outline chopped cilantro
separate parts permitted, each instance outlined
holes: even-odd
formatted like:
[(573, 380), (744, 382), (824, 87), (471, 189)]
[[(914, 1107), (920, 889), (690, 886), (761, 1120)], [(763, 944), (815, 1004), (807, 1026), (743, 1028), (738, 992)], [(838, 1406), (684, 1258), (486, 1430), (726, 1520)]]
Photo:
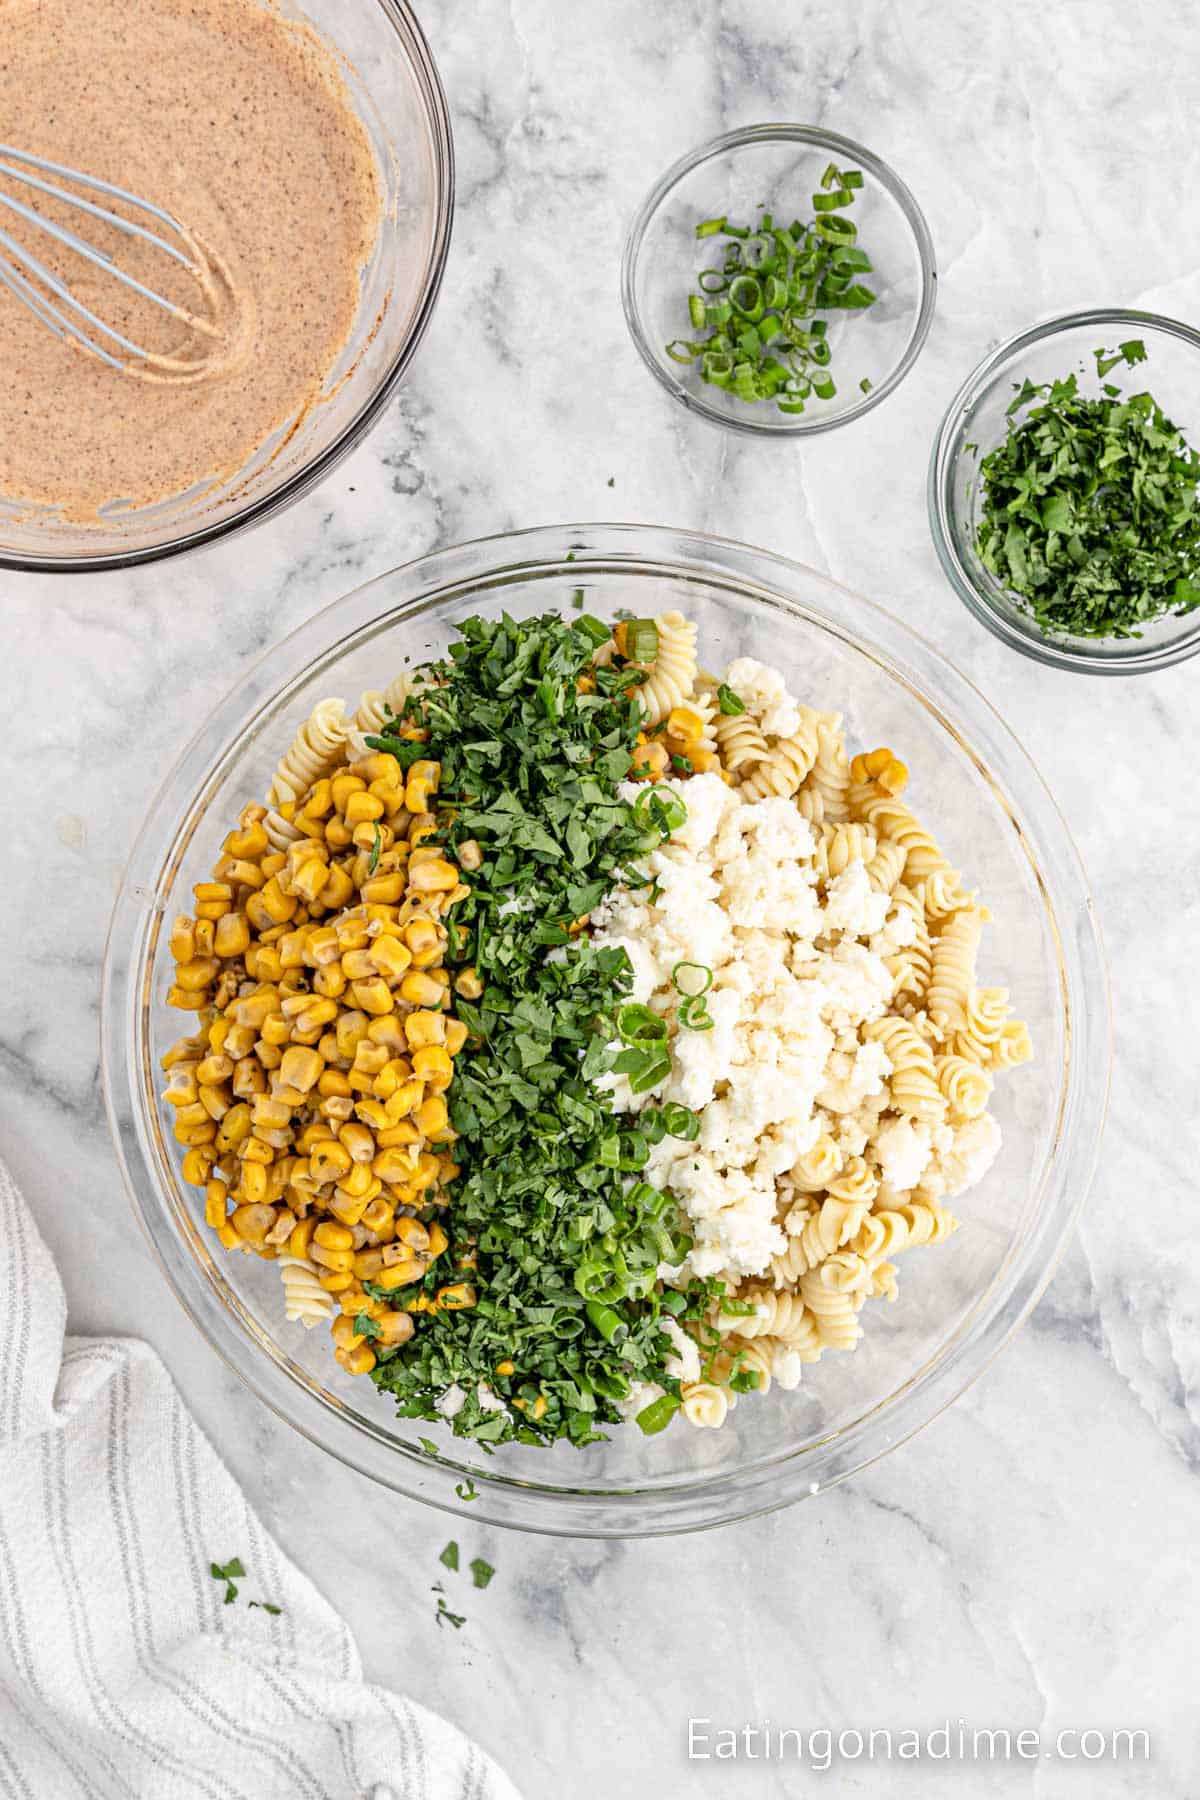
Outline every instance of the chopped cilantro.
[(229, 1605), (236, 1599), (238, 1591), (236, 1584), (236, 1579), (244, 1578), (246, 1572), (240, 1558), (234, 1557), (223, 1566), (215, 1562), (210, 1562), (210, 1575), (216, 1580), (225, 1582), (226, 1586), (223, 1598), (224, 1604)]
[(451, 1611), (446, 1604), (444, 1596), (438, 1595), (436, 1618), (437, 1624), (447, 1623), (456, 1629), (461, 1628), (466, 1622), (466, 1616), (457, 1614)]
[(421, 1447), (426, 1454), (432, 1456), (436, 1456), (439, 1454), (437, 1445), (432, 1440), (424, 1436), (422, 1436), (417, 1439)]
[(485, 1589), (492, 1579), (495, 1572), (494, 1567), (480, 1557), (475, 1557), (469, 1565), (475, 1589)]
[[(1092, 637), (1137, 638), (1143, 625), (1168, 613), (1183, 614), (1200, 606), (1200, 457), (1147, 391), (1124, 398), (1114, 383), (1105, 383), (1100, 397), (1083, 394), (1074, 374), (1051, 383), (1024, 382), (1009, 405), (1009, 435), (980, 464), (984, 485), (977, 544), (984, 566), (1018, 598), (1044, 633)], [(1144, 343), (1130, 339), (1115, 352), (1095, 351), (1099, 378), (1123, 361), (1129, 367), (1146, 359)]]
[(451, 1540), (446, 1544), (439, 1557), (439, 1561), (448, 1569), (457, 1572), (459, 1568), (459, 1548), (457, 1542)]
[[(378, 1363), (370, 1378), (395, 1397), (401, 1416), (435, 1419), (437, 1398), (456, 1382), (466, 1396), (450, 1427), (482, 1443), (593, 1442), (638, 1379), (676, 1389), (664, 1366), (674, 1349), (661, 1324), (665, 1301), (656, 1291), (658, 1263), (681, 1261), (689, 1241), (667, 1196), (631, 1175), (645, 1160), (639, 1119), (623, 1120), (613, 1158), (614, 1114), (596, 1079), (622, 1065), (613, 1022), (631, 987), (632, 969), (624, 950), (596, 948), (577, 926), (621, 880), (644, 883), (637, 861), (686, 817), (686, 808), (670, 787), (646, 789), (633, 807), (617, 791), (631, 769), (642, 713), (632, 694), (642, 671), (593, 661), (611, 628), (587, 613), (524, 620), (468, 618), (445, 660), (431, 666), (429, 683), (406, 701), (404, 720), (425, 728), (421, 754), (441, 762), (438, 829), (448, 853), (470, 838), (483, 848), (483, 866), (464, 877), (469, 892), (448, 915), (448, 965), (474, 967), (485, 987), (479, 1000), (456, 999), (455, 1010), (468, 1032), (448, 1095), (459, 1171), (442, 1221), (451, 1241), (443, 1262), (474, 1290), (474, 1306), (420, 1312), (412, 1340)], [(651, 1051), (646, 1091), (670, 1067), (662, 1050)], [(388, 732), (371, 742), (395, 755), (412, 746)], [(426, 1277), (429, 1292), (446, 1277)]]
[(724, 683), (718, 686), (717, 693), (719, 709), (723, 715), (732, 716), (743, 714), (746, 710), (745, 704), (733, 689)]
[(282, 1608), (276, 1604), (251, 1600), (248, 1604), (250, 1608), (259, 1608), (264, 1611), (273, 1616), (277, 1616), (281, 1614)]
[(479, 1492), (474, 1483), (473, 1478), (468, 1477), (465, 1482), (455, 1483), (455, 1493), (461, 1501), (465, 1503), (473, 1501), (479, 1498)]

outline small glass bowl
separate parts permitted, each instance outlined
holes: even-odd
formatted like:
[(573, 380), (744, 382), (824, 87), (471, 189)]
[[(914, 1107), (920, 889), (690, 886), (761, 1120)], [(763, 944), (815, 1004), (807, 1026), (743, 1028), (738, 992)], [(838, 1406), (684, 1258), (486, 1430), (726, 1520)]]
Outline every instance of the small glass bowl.
[(113, 508), (100, 523), (67, 521), (55, 506), (31, 508), (22, 498), (0, 494), (0, 568), (53, 573), (83, 573), (153, 562), (206, 545), (266, 520), (320, 483), (379, 421), (424, 336), (441, 286), (450, 240), (454, 203), (454, 158), (448, 107), (432, 52), (407, 0), (303, 0), (303, 10), (289, 4), (284, 12), (307, 19), (334, 52), (349, 94), (374, 148), (384, 203), (373, 253), (361, 276), (358, 310), (347, 341), (326, 377), (320, 394), (299, 419), (285, 422), (234, 472), (145, 506)]
[[(201, 727), (152, 804), (117, 897), (104, 968), (102, 1069), (111, 1128), (137, 1217), (177, 1296), (211, 1345), (274, 1411), (331, 1454), (397, 1492), (454, 1511), (469, 1482), (479, 1491), (471, 1516), (535, 1532), (622, 1537), (693, 1530), (770, 1510), (819, 1492), (907, 1440), (979, 1375), (1031, 1311), (1052, 1273), (1091, 1178), (1106, 1101), (1110, 1056), (1107, 978), (1086, 878), (1064, 822), (1033, 765), (983, 696), (901, 620), (817, 573), (768, 553), (693, 532), (627, 524), (544, 527), (440, 551), (380, 577), (339, 600), (269, 651)], [(610, 619), (623, 606), (642, 616), (678, 606), (694, 618), (712, 665), (746, 654), (771, 662), (816, 707), (843, 712), (854, 744), (891, 743), (911, 768), (913, 801), (995, 910), (984, 965), (988, 980), (1005, 984), (1032, 1033), (1037, 1059), (998, 1084), (993, 1108), (1005, 1136), (999, 1162), (963, 1204), (964, 1228), (935, 1251), (906, 1258), (897, 1305), (877, 1307), (860, 1350), (813, 1365), (796, 1394), (774, 1391), (740, 1407), (719, 1433), (677, 1426), (651, 1438), (628, 1426), (583, 1450), (504, 1445), (494, 1453), (442, 1425), (398, 1418), (389, 1396), (337, 1367), (327, 1333), (284, 1323), (278, 1272), (267, 1261), (223, 1252), (204, 1222), (204, 1192), (183, 1184), (159, 1057), (189, 1021), (163, 1003), (171, 977), (170, 924), (210, 869), (240, 808), (263, 795), (283, 748), (320, 698), (339, 693), (349, 702), (406, 666), (443, 655), (464, 615), (567, 613), (581, 592), (587, 609)]]
[[(1047, 637), (1018, 601), (983, 564), (976, 547), (982, 495), (979, 464), (1008, 434), (1007, 406), (1026, 379), (1038, 384), (1075, 374), (1082, 393), (1099, 396), (1103, 380), (1118, 384), (1126, 394), (1149, 390), (1191, 443), (1200, 442), (1200, 332), (1183, 323), (1160, 315), (1118, 308), (1102, 308), (1060, 316), (1021, 332), (992, 351), (968, 377), (947, 410), (933, 448), (928, 479), (929, 518), (935, 547), (946, 576), (973, 615), (1003, 642), (1042, 663), (1093, 675), (1129, 675), (1168, 667), (1200, 651), (1200, 610), (1184, 615), (1168, 615), (1146, 626), (1138, 639), (1097, 639), (1064, 634)], [(1120, 362), (1103, 378), (1097, 374), (1095, 351), (1133, 339), (1145, 341), (1147, 362), (1131, 368)]]
[[(650, 370), (677, 401), (712, 423), (747, 434), (780, 438), (814, 435), (865, 415), (897, 387), (918, 358), (932, 320), (937, 285), (933, 245), (925, 218), (905, 183), (880, 159), (854, 140), (810, 126), (764, 123), (722, 136), (685, 155), (664, 174), (647, 198), (630, 228), (623, 256), (621, 280), (623, 309), (636, 347)], [(825, 313), (837, 392), (831, 399), (808, 398), (804, 414), (782, 414), (771, 400), (751, 405), (703, 381), (696, 366), (677, 363), (666, 352), (666, 343), (691, 336), (687, 303), (698, 273), (713, 257), (712, 241), (695, 239), (695, 224), (720, 212), (738, 221), (754, 220), (764, 207), (782, 217), (806, 216), (829, 162), (862, 170), (866, 179), (849, 214), (859, 229), (858, 242), (872, 258), (875, 272), (862, 278), (877, 291), (876, 303), (863, 311)]]

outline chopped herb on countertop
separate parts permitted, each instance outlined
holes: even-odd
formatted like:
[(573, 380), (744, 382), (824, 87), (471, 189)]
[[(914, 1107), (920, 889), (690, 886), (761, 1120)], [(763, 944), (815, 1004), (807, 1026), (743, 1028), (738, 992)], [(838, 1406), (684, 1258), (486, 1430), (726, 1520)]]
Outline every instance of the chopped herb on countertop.
[(459, 1568), (459, 1550), (457, 1542), (450, 1540), (440, 1554), (439, 1560), (447, 1569), (457, 1572)]
[[(661, 1069), (664, 1049), (634, 1040), (610, 1049), (633, 975), (625, 950), (592, 946), (580, 926), (610, 890), (623, 881), (644, 882), (635, 865), (687, 816), (673, 790), (647, 790), (633, 806), (617, 792), (632, 766), (642, 712), (630, 693), (641, 672), (593, 660), (610, 627), (584, 613), (570, 617), (466, 619), (446, 661), (432, 665), (429, 684), (407, 700), (404, 722), (427, 732), (421, 755), (441, 762), (438, 828), (448, 858), (469, 841), (482, 851), (481, 863), (462, 874), (469, 891), (448, 916), (447, 966), (459, 972), (453, 1010), (468, 1032), (449, 1093), (458, 1175), (441, 1221), (451, 1240), (437, 1273), (392, 1299), (417, 1308), (414, 1337), (394, 1350), (380, 1349), (372, 1380), (395, 1396), (401, 1416), (448, 1420), (454, 1432), (483, 1443), (593, 1442), (638, 1380), (670, 1384), (663, 1367), (673, 1351), (655, 1278), (660, 1262), (680, 1262), (688, 1246), (671, 1199), (635, 1175), (671, 1125), (657, 1110), (618, 1120), (596, 1081), (610, 1069), (626, 1073), (626, 1059)], [(467, 1298), (452, 1310), (435, 1304), (448, 1264)], [(409, 750), (395, 727), (373, 740), (377, 748)]]
[[(700, 221), (695, 230), (696, 239), (723, 238), (723, 260), (700, 271), (687, 310), (694, 337), (676, 339), (665, 346), (667, 355), (680, 364), (698, 363), (702, 379), (748, 403), (772, 400), (783, 414), (800, 414), (810, 398), (831, 399), (838, 389), (829, 370), (832, 354), (822, 313), (869, 308), (878, 296), (857, 277), (872, 271), (872, 260), (857, 244), (857, 228), (846, 212), (864, 182), (860, 170), (841, 170), (831, 162), (822, 176), (820, 190), (812, 195), (813, 220), (778, 224), (771, 212), (761, 211), (758, 227), (732, 225), (724, 215)], [(871, 383), (864, 379), (859, 384), (866, 393)]]
[(472, 1478), (468, 1477), (466, 1481), (455, 1484), (455, 1492), (459, 1499), (466, 1504), (479, 1498), (479, 1493)]
[[(1183, 614), (1200, 606), (1200, 458), (1148, 391), (1125, 396), (1110, 382), (1098, 398), (1081, 393), (1075, 374), (1049, 384), (1023, 383), (1008, 408), (1009, 435), (982, 459), (983, 499), (976, 544), (985, 566), (1024, 604), (1043, 633), (1092, 637), (1137, 638), (1143, 625), (1167, 614)], [(1133, 339), (1114, 352), (1096, 350), (1096, 370), (1101, 377), (1123, 360), (1128, 367), (1146, 360), (1145, 344)]]
[(236, 1580), (245, 1577), (246, 1571), (239, 1557), (233, 1557), (224, 1566), (214, 1562), (210, 1562), (210, 1573), (213, 1579), (225, 1582), (224, 1604), (231, 1604), (236, 1599), (238, 1591)]
[(472, 1558), (470, 1566), (474, 1588), (485, 1589), (493, 1578), (495, 1572), (494, 1567), (481, 1557)]
[(456, 1614), (448, 1607), (443, 1593), (436, 1586), (433, 1591), (438, 1594), (437, 1603), (437, 1611), (435, 1616), (437, 1624), (447, 1623), (456, 1629), (460, 1629), (467, 1621), (465, 1615)]

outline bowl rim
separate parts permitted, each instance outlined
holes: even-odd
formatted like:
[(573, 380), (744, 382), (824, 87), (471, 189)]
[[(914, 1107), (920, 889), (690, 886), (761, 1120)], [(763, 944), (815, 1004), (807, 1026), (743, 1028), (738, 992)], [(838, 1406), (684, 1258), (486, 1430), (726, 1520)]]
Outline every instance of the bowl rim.
[[(257, 660), (197, 731), (156, 793), (130, 855), (112, 913), (101, 984), (101, 1075), (110, 1133), (134, 1215), (176, 1298), (209, 1344), (252, 1391), (293, 1428), (349, 1466), (398, 1492), (456, 1513), (461, 1500), (455, 1477), (479, 1477), (480, 1520), (549, 1535), (593, 1537), (652, 1536), (697, 1530), (769, 1512), (844, 1480), (931, 1422), (978, 1377), (1024, 1322), (1054, 1273), (1096, 1168), (1111, 1072), (1111, 1018), (1106, 961), (1087, 877), (1068, 828), (1039, 771), (989, 701), (907, 622), (820, 573), (776, 554), (694, 531), (629, 524), (539, 526), (443, 549), (385, 572), (331, 603)], [(157, 893), (207, 788), (222, 775), (258, 719), (370, 629), (420, 615), (466, 583), (482, 592), (536, 574), (568, 582), (591, 569), (620, 574), (632, 564), (771, 600), (782, 613), (815, 620), (880, 663), (912, 690), (973, 760), (1020, 837), (1039, 880), (1058, 951), (1067, 1029), (1064, 1079), (1054, 1140), (1030, 1195), (1029, 1230), (926, 1364), (832, 1436), (714, 1477), (704, 1472), (670, 1489), (553, 1487), (506, 1472), (491, 1476), (405, 1444), (387, 1443), (385, 1464), (369, 1454), (380, 1435), (303, 1378), (272, 1339), (235, 1314), (241, 1302), (219, 1293), (219, 1284), (184, 1242), (140, 1128), (142, 1030), (152, 999), (148, 947), (167, 904)], [(789, 598), (788, 583), (820, 580), (824, 606)], [(1022, 789), (1019, 803), (988, 772), (997, 766)], [(1053, 851), (1058, 889), (1052, 902), (1042, 864)], [(971, 708), (969, 734), (954, 723), (963, 701)], [(260, 1338), (267, 1355), (248, 1358), (246, 1336)], [(408, 593), (388, 601), (399, 581)], [(182, 816), (176, 791), (189, 795)]]
[(1059, 641), (1041, 635), (1032, 624), (1024, 629), (998, 610), (991, 596), (977, 584), (960, 556), (949, 523), (950, 488), (955, 478), (954, 438), (967, 411), (1011, 359), (1044, 342), (1074, 330), (1108, 325), (1137, 326), (1166, 333), (1200, 352), (1200, 330), (1170, 316), (1137, 309), (1098, 306), (1052, 316), (1021, 329), (988, 352), (962, 382), (945, 411), (931, 449), (926, 488), (929, 525), (939, 563), (951, 586), (976, 620), (1003, 643), (1043, 665), (1095, 676), (1130, 676), (1168, 668), (1200, 652), (1200, 613), (1192, 634), (1170, 645), (1138, 645), (1136, 640), (1121, 640), (1126, 647), (1102, 652), (1087, 645), (1112, 641), (1079, 638)]
[(163, 544), (93, 553), (76, 557), (13, 552), (0, 544), (0, 569), (29, 573), (86, 574), (141, 566), (202, 549), (253, 528), (281, 512), (326, 479), (377, 424), (409, 366), (427, 330), (442, 285), (451, 240), (455, 201), (455, 159), (449, 105), (432, 50), (409, 0), (373, 0), (394, 28), (422, 99), (431, 152), (435, 187), (433, 238), (421, 289), (409, 329), (386, 373), (333, 443), (271, 492), (220, 520), (182, 533)]
[[(789, 122), (760, 122), (721, 135), (685, 153), (670, 166), (650, 190), (628, 228), (621, 260), (620, 287), (625, 322), (640, 356), (662, 387), (688, 410), (711, 423), (743, 435), (782, 440), (818, 435), (859, 419), (892, 394), (914, 366), (924, 346), (934, 315), (938, 281), (933, 241), (926, 218), (908, 185), (884, 159), (856, 140), (818, 126)], [(896, 201), (912, 232), (921, 270), (921, 297), (911, 334), (902, 356), (888, 375), (863, 397), (832, 417), (781, 416), (771, 425), (748, 418), (727, 415), (677, 377), (658, 359), (643, 325), (636, 295), (636, 274), (645, 237), (653, 218), (679, 181), (710, 158), (754, 143), (791, 142), (832, 150), (865, 166)]]

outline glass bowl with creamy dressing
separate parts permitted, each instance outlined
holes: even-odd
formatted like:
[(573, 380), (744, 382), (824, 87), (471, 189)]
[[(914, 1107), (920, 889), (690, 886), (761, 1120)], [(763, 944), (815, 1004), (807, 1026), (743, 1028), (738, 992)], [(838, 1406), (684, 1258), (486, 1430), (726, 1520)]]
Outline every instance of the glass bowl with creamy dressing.
[(202, 340), (6, 211), (5, 221), (100, 317), (152, 352), (197, 362), (198, 376), (168, 380), (115, 370), (52, 336), (0, 286), (0, 362), (12, 365), (0, 394), (0, 567), (61, 572), (128, 566), (198, 547), (270, 516), (320, 481), (377, 421), (408, 366), (430, 320), (446, 262), (453, 211), (453, 153), (448, 110), (432, 55), (407, 0), (284, 0), (155, 0), (131, 13), (117, 0), (78, 10), (67, 0), (14, 0), (0, 18), (0, 106), (9, 143), (129, 189), (184, 221), (221, 277), (218, 307), (157, 252), (35, 195), (39, 208), (116, 258), (121, 267), (216, 328)]
[[(327, 608), (263, 657), (200, 729), (154, 801), (125, 873), (110, 932), (104, 979), (102, 1064), (110, 1124), (137, 1218), (179, 1300), (212, 1346), (280, 1417), (344, 1462), (396, 1491), (454, 1511), (474, 1483), (473, 1515), (518, 1528), (557, 1534), (628, 1536), (694, 1530), (779, 1507), (838, 1482), (912, 1436), (964, 1390), (1026, 1319), (1051, 1276), (1091, 1179), (1105, 1110), (1110, 1056), (1107, 978), (1087, 881), (1064, 821), (1031, 761), (979, 691), (900, 619), (816, 572), (762, 551), (691, 532), (626, 524), (530, 530), (442, 551), (380, 577)], [(962, 1201), (963, 1227), (945, 1243), (908, 1259), (897, 1304), (879, 1308), (858, 1350), (807, 1367), (798, 1390), (749, 1396), (719, 1431), (697, 1431), (680, 1419), (656, 1437), (627, 1424), (587, 1448), (503, 1445), (493, 1455), (444, 1426), (397, 1418), (391, 1397), (335, 1365), (327, 1333), (285, 1324), (278, 1270), (256, 1258), (225, 1254), (204, 1224), (204, 1193), (183, 1183), (158, 1061), (182, 1025), (164, 1002), (171, 977), (170, 924), (210, 868), (240, 807), (263, 796), (280, 753), (320, 699), (381, 687), (399, 670), (443, 653), (463, 616), (568, 612), (581, 589), (586, 610), (609, 619), (622, 607), (641, 617), (678, 607), (697, 621), (707, 663), (754, 655), (782, 672), (790, 690), (819, 708), (841, 712), (854, 744), (889, 743), (912, 770), (907, 796), (992, 909), (987, 968), (1031, 1027), (1036, 1060), (1009, 1073), (993, 1102), (1004, 1146), (988, 1177)]]

